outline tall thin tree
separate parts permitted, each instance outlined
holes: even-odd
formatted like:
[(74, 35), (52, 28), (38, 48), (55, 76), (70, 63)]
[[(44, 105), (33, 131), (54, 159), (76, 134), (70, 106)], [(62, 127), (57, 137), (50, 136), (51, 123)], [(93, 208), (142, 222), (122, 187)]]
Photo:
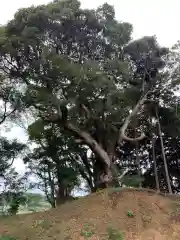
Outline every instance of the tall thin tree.
[(155, 149), (156, 138), (154, 135), (152, 138), (152, 157), (154, 169), (155, 180), (156, 184), (156, 188), (157, 192), (160, 192), (160, 188), (158, 175), (157, 166), (156, 156)]
[(162, 154), (162, 156), (164, 164), (166, 179), (169, 193), (172, 194), (172, 190), (169, 174), (168, 167), (167, 163), (166, 156), (164, 148), (164, 145), (162, 133), (161, 126), (159, 118), (159, 115), (156, 107), (155, 111), (157, 123), (157, 128), (160, 139)]

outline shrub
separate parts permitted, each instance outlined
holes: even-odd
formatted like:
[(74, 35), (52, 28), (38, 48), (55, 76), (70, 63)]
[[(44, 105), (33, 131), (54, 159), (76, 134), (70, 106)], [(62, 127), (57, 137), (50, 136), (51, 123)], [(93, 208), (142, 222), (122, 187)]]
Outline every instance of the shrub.
[(16, 238), (9, 236), (0, 236), (0, 240), (18, 240)]
[(116, 229), (109, 227), (108, 230), (108, 239), (111, 240), (124, 240), (124, 237), (122, 232), (116, 230)]

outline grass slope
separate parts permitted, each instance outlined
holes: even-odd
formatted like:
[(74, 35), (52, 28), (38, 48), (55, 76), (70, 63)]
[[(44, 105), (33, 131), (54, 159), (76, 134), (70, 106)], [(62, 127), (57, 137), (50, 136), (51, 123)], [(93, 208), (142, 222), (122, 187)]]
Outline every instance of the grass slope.
[(121, 190), (117, 189), (113, 189), (93, 194), (75, 201), (67, 203), (58, 208), (45, 212), (22, 215), (0, 219), (0, 236), (12, 236), (20, 240), (71, 240), (83, 240), (87, 239), (94, 240), (124, 240), (122, 239), (135, 240), (153, 239), (162, 240), (173, 240), (180, 239), (180, 200), (176, 197), (165, 197), (150, 191), (137, 191), (137, 189), (125, 189)]

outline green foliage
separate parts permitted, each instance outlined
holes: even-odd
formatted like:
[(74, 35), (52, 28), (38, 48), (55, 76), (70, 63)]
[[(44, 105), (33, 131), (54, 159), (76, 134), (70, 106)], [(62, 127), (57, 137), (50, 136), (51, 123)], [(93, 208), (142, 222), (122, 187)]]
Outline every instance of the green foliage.
[(23, 192), (19, 192), (17, 193), (11, 193), (11, 198), (9, 206), (10, 204), (10, 206), (8, 210), (9, 214), (12, 215), (17, 214), (19, 210), (20, 205), (25, 203), (26, 199)]
[(9, 236), (0, 236), (0, 240), (18, 240), (16, 238)]
[(4, 182), (2, 186), (0, 196), (1, 196), (0, 201), (1, 199), (0, 204), (4, 209), (3, 215), (4, 214), (8, 214), (12, 215), (17, 214), (20, 206), (25, 204), (26, 200), (25, 192), (30, 188), (30, 185), (28, 181), (28, 174), (24, 174), (24, 176), (20, 176), (14, 169), (9, 169), (11, 170), (6, 171), (6, 173), (3, 177), (3, 180)]
[[(3, 42), (0, 49), (0, 61), (7, 57), (11, 56), (13, 60), (12, 64), (8, 64), (10, 79), (21, 80), (25, 86), (25, 90), (22, 94), (21, 98), (25, 108), (33, 107), (40, 118), (36, 121), (28, 128), (30, 139), (43, 146), (45, 141), (45, 149), (35, 149), (34, 155), (30, 155), (25, 159), (30, 162), (38, 167), (38, 173), (43, 179), (44, 185), (51, 185), (51, 190), (57, 179), (69, 191), (77, 184), (79, 171), (92, 188), (93, 185), (90, 167), (82, 161), (73, 164), (75, 154), (67, 154), (60, 146), (59, 138), (53, 139), (52, 136), (58, 136), (59, 132), (63, 132), (63, 136), (70, 136), (64, 125), (68, 119), (70, 124), (74, 125), (81, 129), (86, 129), (98, 142), (102, 142), (102, 136), (105, 140), (104, 146), (110, 140), (114, 138), (114, 126), (111, 122), (119, 122), (119, 117), (123, 115), (126, 111), (125, 106), (130, 104), (123, 95), (124, 90), (120, 91), (118, 84), (128, 85), (128, 80), (132, 74), (129, 61), (123, 58), (123, 46), (127, 44), (131, 38), (132, 27), (131, 24), (119, 22), (115, 19), (115, 10), (110, 4), (104, 4), (95, 10), (85, 10), (80, 7), (80, 2), (73, 0), (67, 1), (54, 1), (46, 5), (19, 10), (5, 28), (4, 37), (7, 41)], [(91, 117), (88, 121), (84, 121), (84, 115), (79, 107), (83, 104), (87, 105), (92, 112)], [(52, 122), (59, 126), (56, 132), (51, 132), (45, 131), (45, 127), (48, 129)], [(67, 114), (63, 112), (62, 107), (68, 108)], [(73, 136), (76, 137), (77, 131), (70, 131)], [(80, 159), (81, 151), (76, 155), (76, 159)], [(40, 161), (34, 164), (30, 158)], [(104, 119), (104, 124), (99, 121), (96, 119)], [(48, 171), (54, 173), (48, 177)], [(47, 195), (54, 195), (53, 191)], [(67, 156), (64, 161), (63, 154)], [(58, 169), (61, 174), (56, 174)], [(19, 66), (15, 69), (13, 65)], [(88, 171), (89, 176), (85, 177)], [(55, 175), (55, 182), (52, 176)], [(79, 169), (74, 172), (73, 169)], [(60, 156), (60, 151), (63, 152)]]
[(22, 201), (19, 207), (19, 212), (37, 212), (42, 210), (49, 209), (51, 207), (46, 198), (47, 197), (41, 194), (31, 193), (25, 192), (27, 193), (24, 193), (25, 200), (24, 204)]
[(0, 26), (0, 44), (4, 42), (5, 38), (5, 27), (4, 26)]
[(94, 231), (90, 225), (89, 224), (85, 224), (84, 227), (81, 232), (81, 236), (86, 237), (84, 238), (89, 238), (93, 236), (94, 235)]
[(128, 175), (127, 173), (127, 175), (123, 177), (123, 183), (125, 186), (138, 187), (139, 187), (140, 183), (141, 185), (144, 179), (142, 178), (144, 177), (140, 177), (137, 175)]
[(0, 140), (0, 152), (1, 156), (0, 163), (0, 175), (2, 176), (4, 175), (6, 171), (8, 171), (11, 166), (12, 163), (15, 157), (16, 157), (25, 150), (26, 146), (27, 145), (17, 142), (17, 140), (10, 141), (5, 138), (1, 137)]
[[(30, 76), (34, 84), (28, 85), (27, 94), (28, 104), (41, 104), (42, 107), (47, 106), (51, 103), (53, 105), (51, 93), (49, 86), (53, 87), (55, 97), (57, 93), (57, 89), (64, 89), (67, 96), (68, 103), (72, 101), (74, 103), (78, 100), (82, 101), (91, 98), (95, 100), (97, 93), (104, 92), (107, 98), (110, 89), (118, 90), (114, 84), (114, 80), (117, 81), (116, 76), (123, 75), (125, 80), (129, 75), (126, 69), (129, 68), (128, 62), (118, 60), (118, 55), (113, 61), (111, 57), (114, 53), (118, 54), (120, 48), (130, 40), (130, 35), (133, 27), (127, 23), (120, 23), (115, 20), (114, 11), (112, 6), (105, 4), (96, 10), (81, 10), (79, 1), (67, 1), (66, 3), (59, 1), (44, 6), (34, 7), (18, 11), (14, 18), (7, 26), (8, 39), (14, 41), (14, 34), (21, 44), (16, 43), (19, 50), (19, 54), (22, 54), (22, 60), (20, 64), (23, 66), (27, 61), (30, 65), (27, 71), (25, 82)], [(85, 61), (83, 65), (77, 62), (76, 55), (79, 54), (79, 44), (83, 45), (83, 54), (82, 58), (88, 57), (87, 61)], [(71, 39), (72, 34), (73, 36), (72, 43), (77, 44), (77, 48), (66, 50), (66, 39)], [(49, 44), (46, 48), (43, 43), (47, 37), (56, 43), (54, 46)], [(104, 57), (104, 68), (108, 71), (102, 71), (97, 63)], [(35, 58), (37, 55), (35, 45), (40, 44), (41, 52), (39, 59)], [(65, 78), (69, 81), (68, 88), (63, 88)], [(98, 34), (102, 31), (105, 33), (102, 39), (98, 38)], [(93, 53), (98, 47), (102, 48), (102, 52)], [(87, 43), (93, 39), (97, 39), (91, 46)], [(60, 48), (61, 43), (65, 51), (62, 56)], [(27, 42), (32, 48), (32, 52), (28, 51)], [(69, 54), (70, 56), (73, 49), (72, 61), (69, 61)], [(62, 28), (58, 21), (60, 21), (66, 26)], [(111, 44), (107, 44), (105, 38), (108, 38)], [(88, 29), (82, 29), (85, 23)], [(29, 57), (33, 57), (34, 61), (29, 61)], [(60, 42), (55, 41), (58, 35)], [(89, 49), (90, 56), (88, 56), (87, 45)], [(56, 30), (51, 34), (52, 29)], [(111, 76), (108, 75), (112, 70)], [(67, 36), (64, 40), (64, 34)], [(86, 35), (89, 30), (90, 34)], [(60, 98), (64, 98), (63, 94)], [(39, 71), (40, 67), (43, 70)]]
[(135, 215), (133, 211), (128, 211), (127, 214), (128, 217), (133, 218), (135, 217)]
[(122, 191), (122, 187), (112, 187), (114, 188), (109, 188), (108, 191), (109, 194), (117, 193)]
[(111, 227), (109, 227), (107, 231), (108, 231), (108, 239), (111, 240), (124, 240), (124, 237), (122, 232), (118, 231), (115, 229)]
[(28, 132), (31, 140), (38, 139), (36, 138), (41, 138), (42, 133), (43, 135), (44, 127), (44, 122), (40, 119), (38, 120), (32, 124), (28, 127)]
[(29, 193), (28, 193), (24, 194), (24, 195), (26, 199), (26, 202), (25, 202), (29, 210), (30, 207), (31, 208), (42, 207), (42, 203), (46, 202), (45, 201), (45, 197), (41, 194)]
[[(128, 186), (138, 186), (142, 184), (154, 187), (153, 164), (151, 144), (152, 126), (151, 121), (154, 116), (148, 103), (129, 124), (126, 134), (132, 137), (141, 130), (145, 131), (147, 136), (140, 144), (141, 159), (140, 164), (142, 168), (147, 170), (143, 177), (134, 176), (137, 171), (134, 156), (135, 145), (130, 142), (124, 141), (120, 147), (117, 146), (119, 131), (129, 113), (141, 97), (141, 91), (142, 79), (135, 79), (134, 75), (137, 71), (137, 62), (147, 53), (150, 57), (150, 63), (158, 63), (157, 70), (161, 69), (161, 75), (152, 87), (159, 91), (159, 97), (153, 93), (151, 97), (160, 102), (159, 115), (164, 135), (165, 147), (171, 175), (179, 182), (178, 164), (174, 160), (180, 155), (179, 120), (178, 108), (173, 104), (179, 101), (179, 97), (175, 96), (173, 91), (179, 83), (179, 45), (177, 44), (175, 52), (171, 51), (166, 57), (167, 49), (159, 47), (154, 37), (144, 37), (135, 41), (131, 41), (132, 25), (128, 23), (118, 22), (115, 18), (115, 9), (110, 5), (106, 3), (96, 9), (82, 9), (79, 1), (75, 0), (53, 1), (46, 5), (35, 6), (19, 10), (8, 24), (0, 29), (0, 57), (2, 86), (0, 93), (2, 100), (9, 103), (11, 107), (19, 112), (26, 110), (31, 111), (35, 120), (28, 128), (29, 139), (38, 145), (24, 159), (32, 173), (37, 175), (40, 181), (37, 185), (45, 192), (48, 199), (54, 205), (56, 189), (63, 189), (69, 196), (73, 188), (79, 185), (80, 176), (84, 179), (92, 191), (97, 190), (100, 173), (105, 171), (105, 167), (102, 163), (102, 152), (117, 156), (117, 165), (121, 170), (121, 164), (125, 164), (130, 172), (123, 179), (123, 183)], [(0, 173), (9, 166), (8, 161), (17, 155), (22, 150), (22, 146), (8, 146), (6, 151), (2, 148), (0, 164)], [(157, 146), (158, 170), (163, 172), (160, 143), (157, 132), (153, 129), (154, 133), (157, 137)], [(167, 60), (166, 72), (161, 68)], [(162, 188), (166, 188), (165, 183), (161, 178)], [(89, 158), (89, 148), (93, 153)], [(154, 55), (160, 53), (157, 60)], [(172, 64), (174, 58), (177, 64)]]
[[(75, 186), (79, 186), (79, 174), (75, 167), (74, 160), (72, 159), (74, 155), (73, 152), (75, 150), (67, 148), (69, 140), (60, 135), (58, 131), (59, 129), (54, 126), (48, 125), (45, 126), (43, 121), (41, 125), (41, 121), (37, 121), (29, 127), (29, 131), (30, 139), (33, 139), (37, 144), (42, 143), (30, 153), (24, 158), (24, 162), (29, 164), (29, 167), (32, 172), (38, 176), (41, 181), (38, 186), (44, 191), (46, 195), (49, 202), (54, 206), (55, 196), (57, 194), (54, 189), (65, 189), (67, 196), (60, 196), (63, 197), (68, 197)], [(44, 130), (40, 127), (43, 126)]]

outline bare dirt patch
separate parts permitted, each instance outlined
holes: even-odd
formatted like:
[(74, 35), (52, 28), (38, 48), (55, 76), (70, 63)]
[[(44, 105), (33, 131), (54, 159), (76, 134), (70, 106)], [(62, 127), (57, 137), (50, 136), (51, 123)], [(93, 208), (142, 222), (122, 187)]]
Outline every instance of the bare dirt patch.
[(112, 192), (106, 191), (89, 196), (63, 205), (57, 209), (53, 209), (47, 212), (22, 215), (0, 219), (0, 235), (8, 235), (13, 236), (20, 240), (50, 240), (69, 240), (67, 239), (80, 240), (88, 239), (95, 240), (97, 239), (102, 240), (108, 239), (108, 228), (111, 227), (122, 233), (125, 239), (131, 240), (152, 239), (162, 240), (171, 239), (171, 240), (180, 239), (180, 224), (175, 221), (172, 217), (172, 205), (174, 202), (179, 203), (178, 200), (175, 200), (145, 191), (138, 191), (133, 190), (129, 191), (120, 191)]

